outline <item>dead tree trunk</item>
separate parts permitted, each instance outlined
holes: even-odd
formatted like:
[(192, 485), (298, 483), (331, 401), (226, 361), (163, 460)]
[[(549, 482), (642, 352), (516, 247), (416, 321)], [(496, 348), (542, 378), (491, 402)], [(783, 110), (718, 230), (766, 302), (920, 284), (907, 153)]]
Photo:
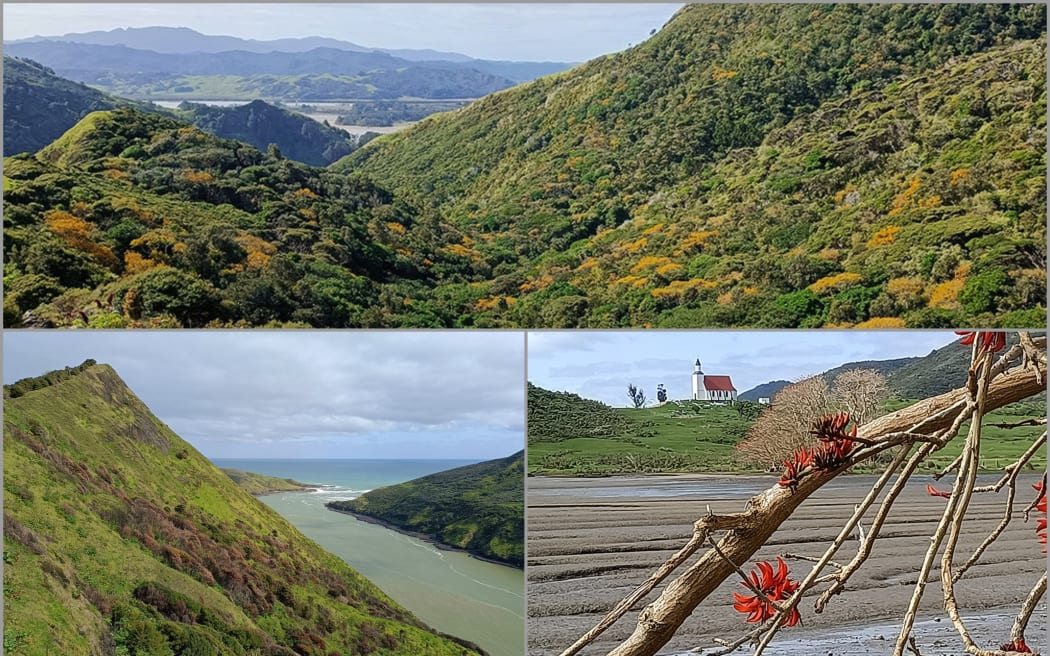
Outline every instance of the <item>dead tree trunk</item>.
[[(775, 486), (752, 498), (744, 512), (727, 516), (708, 515), (696, 522), (692, 550), (697, 551), (712, 530), (728, 529), (717, 545), (719, 552), (712, 548), (664, 589), (660, 596), (641, 611), (635, 630), (626, 641), (610, 652), (608, 656), (651, 656), (667, 643), (700, 603), (734, 572), (734, 565), (745, 564), (807, 497), (853, 465), (899, 444), (909, 448), (917, 442), (937, 442), (936, 434), (946, 429), (955, 430), (943, 439), (950, 439), (969, 410), (970, 396), (967, 388), (961, 388), (923, 401), (875, 420), (861, 427), (857, 437), (868, 445), (858, 451), (848, 464), (828, 472), (815, 472), (801, 481), (795, 490), (785, 487)], [(1015, 347), (996, 367), (998, 374), (990, 382), (985, 410), (993, 410), (1045, 390), (1046, 359), (1033, 358), (1025, 364), (1001, 373), (1007, 362), (1022, 355), (1022, 347)], [(563, 656), (576, 653), (628, 610), (622, 603), (591, 631), (564, 652)], [(664, 572), (663, 576), (651, 578), (647, 584), (653, 585), (670, 572)], [(1045, 337), (1039, 344), (1045, 349)]]

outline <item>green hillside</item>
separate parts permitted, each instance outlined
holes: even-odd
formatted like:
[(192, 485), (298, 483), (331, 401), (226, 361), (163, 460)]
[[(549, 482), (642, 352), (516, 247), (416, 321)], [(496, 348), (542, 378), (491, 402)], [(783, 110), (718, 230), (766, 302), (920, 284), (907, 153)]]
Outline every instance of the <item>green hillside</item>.
[(9, 326), (192, 327), (207, 325), (416, 326), (445, 325), (450, 319), (432, 308), (441, 302), (413, 304), (413, 296), (425, 297), (438, 280), (458, 278), (470, 258), (462, 253), (464, 236), (431, 212), (422, 213), (366, 179), (313, 168), (290, 161), (275, 149), (265, 154), (242, 143), (221, 139), (172, 118), (126, 110), (92, 113), (35, 156), (7, 157), (4, 166), (5, 325)]
[(524, 451), (508, 457), (457, 468), (371, 491), (353, 500), (327, 503), (329, 508), (368, 516), (402, 529), (428, 535), (445, 544), (470, 551), (475, 554), (518, 567), (524, 567)]
[(52, 70), (33, 61), (4, 56), (3, 61), (3, 154), (7, 156), (36, 151), (56, 139), (90, 112), (135, 104), (131, 101), (113, 97), (79, 83), (57, 77)]
[[(737, 448), (764, 407), (746, 400), (727, 407), (692, 401), (671, 401), (662, 405), (643, 408), (616, 408), (566, 392), (552, 392), (530, 384), (528, 394), (528, 470), (530, 475), (585, 476), (642, 473), (703, 472), (763, 472), (740, 459)], [(883, 404), (883, 412), (893, 411), (958, 386), (965, 378), (968, 359), (960, 362), (957, 349), (951, 344), (890, 373), (890, 385), (894, 395)], [(1020, 456), (1042, 432), (1043, 426), (1004, 429), (989, 424), (1018, 422), (1046, 416), (1045, 394), (991, 412), (982, 435), (982, 467), (993, 472)], [(959, 453), (963, 442), (957, 439), (927, 460), (927, 468), (946, 467)], [(1045, 467), (1045, 453), (1032, 460), (1033, 468)], [(832, 371), (856, 367), (845, 365)], [(900, 396), (909, 391), (923, 393)]]
[(530, 384), (528, 392), (528, 470), (530, 474), (584, 476), (650, 472), (737, 471), (741, 466), (736, 460), (735, 446), (745, 435), (752, 423), (756, 404), (740, 403), (735, 406), (720, 406), (688, 401), (672, 401), (659, 406), (639, 409), (610, 407), (599, 402), (562, 392), (552, 392)]
[[(1046, 5), (839, 5), (691, 4), (642, 45), (489, 96), (371, 142), (324, 170), (292, 166), (277, 149), (266, 154), (124, 109), (88, 116), (34, 157), (5, 160), (5, 318), (8, 325), (166, 326), (569, 327), (1041, 327), (1046, 325)], [(187, 309), (168, 298), (172, 289), (190, 289)]]
[(480, 259), (494, 269), (473, 291), (475, 322), (549, 327), (848, 326), (1045, 325), (1045, 5), (687, 5), (661, 31), (640, 46), (482, 99), (463, 110), (426, 119), (412, 129), (374, 141), (336, 166), (375, 175), (399, 191), (422, 190), (454, 225), (472, 233)]
[(302, 491), (312, 489), (307, 485), (288, 478), (281, 478), (228, 468), (220, 468), (238, 487), (252, 495), (258, 495), (276, 492), (295, 491)]
[(284, 157), (315, 166), (327, 165), (352, 152), (356, 147), (356, 139), (343, 130), (320, 123), (310, 118), (275, 106), (259, 100), (254, 100), (247, 104), (234, 107), (219, 107), (190, 103), (182, 103), (174, 114), (211, 134), (224, 138), (242, 141), (261, 150), (267, 149), (270, 144), (276, 145)]
[(153, 415), (109, 366), (88, 363), (4, 388), (4, 654), (31, 656), (53, 654), (148, 654), (152, 656), (284, 656), (340, 653), (467, 654), (475, 651), (431, 631), (339, 559), (318, 547), (266, 506), (242, 490)]
[[(635, 424), (621, 412), (603, 403), (583, 398), (576, 394), (565, 392), (552, 392), (528, 383), (528, 403), (529, 411), (527, 431), (529, 444), (540, 442), (554, 442), (577, 437), (610, 437), (629, 432), (635, 428)], [(556, 417), (557, 420), (547, 421)]]
[(239, 107), (220, 107), (186, 104), (175, 110), (106, 94), (81, 84), (56, 76), (52, 70), (32, 61), (4, 57), (4, 156), (36, 152), (61, 136), (91, 112), (131, 106), (141, 111), (181, 118), (216, 136), (240, 140), (264, 151), (272, 142), (290, 159), (313, 165), (327, 165), (352, 152), (357, 147), (357, 139), (342, 130), (319, 123), (305, 116), (288, 111), (258, 100)]

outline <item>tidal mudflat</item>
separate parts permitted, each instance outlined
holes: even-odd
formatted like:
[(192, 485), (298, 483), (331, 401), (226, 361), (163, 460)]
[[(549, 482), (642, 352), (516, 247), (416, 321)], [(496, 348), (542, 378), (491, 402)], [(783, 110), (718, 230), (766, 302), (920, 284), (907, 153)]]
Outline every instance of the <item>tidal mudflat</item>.
[[(694, 521), (710, 507), (716, 513), (742, 510), (747, 498), (773, 484), (774, 478), (754, 476), (679, 475), (590, 479), (532, 477), (528, 479), (528, 639), (530, 656), (556, 655), (597, 622), (617, 602), (636, 587), (688, 539)], [(867, 563), (856, 573), (845, 591), (832, 601), (821, 615), (813, 613), (811, 596), (802, 602), (802, 626), (784, 629), (766, 653), (799, 656), (890, 654), (930, 536), (946, 500), (926, 494), (927, 478), (918, 476), (902, 494)], [(963, 614), (975, 639), (993, 647), (1006, 640), (1016, 609), (1047, 566), (1035, 533), (1035, 515), (1025, 524), (1020, 513), (1034, 495), (1030, 487), (1040, 476), (1025, 474), (1019, 478), (1017, 516), (1006, 532), (956, 586)], [(842, 476), (808, 499), (752, 560), (771, 560), (784, 553), (819, 557), (875, 480), (873, 476)], [(706, 600), (661, 653), (677, 655), (698, 647), (716, 648), (713, 638), (734, 639), (746, 633), (745, 617), (732, 609), (732, 592), (744, 590), (735, 579), (728, 579)], [(957, 634), (943, 613), (938, 570), (933, 571), (915, 632), (924, 656), (953, 656), (961, 652)], [(975, 495), (970, 510), (971, 521), (958, 551), (967, 558), (1002, 517), (1004, 493)], [(631, 634), (639, 610), (659, 593), (661, 586), (582, 653), (602, 655)], [(1028, 635), (1032, 650), (1045, 650), (1046, 605), (1043, 601), (1030, 621)], [(848, 541), (835, 559), (843, 563), (856, 552), (856, 539)], [(802, 577), (808, 570), (806, 562), (788, 561), (793, 571)]]

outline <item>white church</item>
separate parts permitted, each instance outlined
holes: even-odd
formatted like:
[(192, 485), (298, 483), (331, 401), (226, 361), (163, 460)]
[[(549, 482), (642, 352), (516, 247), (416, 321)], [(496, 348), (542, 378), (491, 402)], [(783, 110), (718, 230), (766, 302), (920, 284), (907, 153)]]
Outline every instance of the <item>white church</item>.
[(694, 366), (694, 371), (692, 375), (692, 400), (734, 403), (737, 397), (737, 391), (732, 382), (730, 376), (722, 375), (708, 375), (703, 373), (700, 360), (696, 359)]

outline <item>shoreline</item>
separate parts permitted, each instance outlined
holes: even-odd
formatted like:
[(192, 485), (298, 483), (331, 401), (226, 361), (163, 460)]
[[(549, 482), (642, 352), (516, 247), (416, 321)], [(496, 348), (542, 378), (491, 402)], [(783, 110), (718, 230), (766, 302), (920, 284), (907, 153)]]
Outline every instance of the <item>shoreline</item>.
[(270, 489), (252, 493), (252, 496), (264, 496), (273, 494), (288, 493), (294, 493), (315, 492), (329, 486), (321, 484), (312, 484), (300, 483), (296, 481), (292, 481), (292, 483), (301, 486), (297, 489)]
[(430, 535), (402, 528), (380, 519), (352, 511), (333, 508), (325, 505), (326, 510), (352, 516), (361, 521), (381, 526), (388, 529), (428, 543), (443, 551), (457, 552), (466, 554), (478, 560), (485, 562), (510, 568), (515, 570), (524, 571), (524, 567), (519, 567), (515, 565), (480, 555), (470, 550), (457, 547), (442, 542)]
[[(767, 478), (694, 474), (670, 476), (624, 476), (616, 479), (532, 478), (528, 492), (529, 546), (527, 557), (528, 649), (529, 656), (555, 656), (582, 635), (689, 540), (696, 518), (705, 512), (729, 513), (742, 511), (755, 488), (766, 487)], [(874, 549), (843, 591), (818, 615), (811, 605), (819, 590), (807, 592), (801, 605), (803, 626), (779, 634), (768, 652), (771, 656), (866, 656), (887, 654), (899, 630), (899, 617), (912, 597), (917, 571), (944, 508), (943, 500), (929, 496), (921, 479), (903, 489)], [(1027, 523), (1018, 515), (971, 573), (957, 582), (961, 614), (986, 645), (1003, 643), (1017, 609), (1037, 578), (1046, 571), (1046, 560), (1036, 539), (1034, 518)], [(845, 477), (811, 495), (748, 561), (770, 561), (784, 553), (819, 558), (867, 492), (875, 475)], [(748, 629), (743, 617), (733, 607), (732, 593), (741, 589), (732, 576), (722, 581), (658, 653), (682, 655), (699, 646), (706, 653), (718, 648), (715, 639), (734, 639)], [(960, 653), (958, 638), (944, 612), (939, 590), (930, 589), (918, 607), (920, 648), (925, 656), (955, 656)], [(965, 558), (998, 523), (1003, 513), (1003, 495), (975, 495), (958, 551)], [(635, 628), (640, 610), (669, 584), (670, 576), (604, 633), (584, 653), (605, 653), (626, 639)], [(1032, 648), (1045, 649), (1045, 599), (1028, 625)], [(844, 544), (839, 558), (848, 559), (860, 546), (852, 536)], [(786, 559), (795, 578), (805, 575), (810, 564)], [(1040, 475), (1026, 473), (1018, 481), (1019, 489), (1037, 481)], [(868, 527), (875, 510), (866, 513), (863, 525)]]

